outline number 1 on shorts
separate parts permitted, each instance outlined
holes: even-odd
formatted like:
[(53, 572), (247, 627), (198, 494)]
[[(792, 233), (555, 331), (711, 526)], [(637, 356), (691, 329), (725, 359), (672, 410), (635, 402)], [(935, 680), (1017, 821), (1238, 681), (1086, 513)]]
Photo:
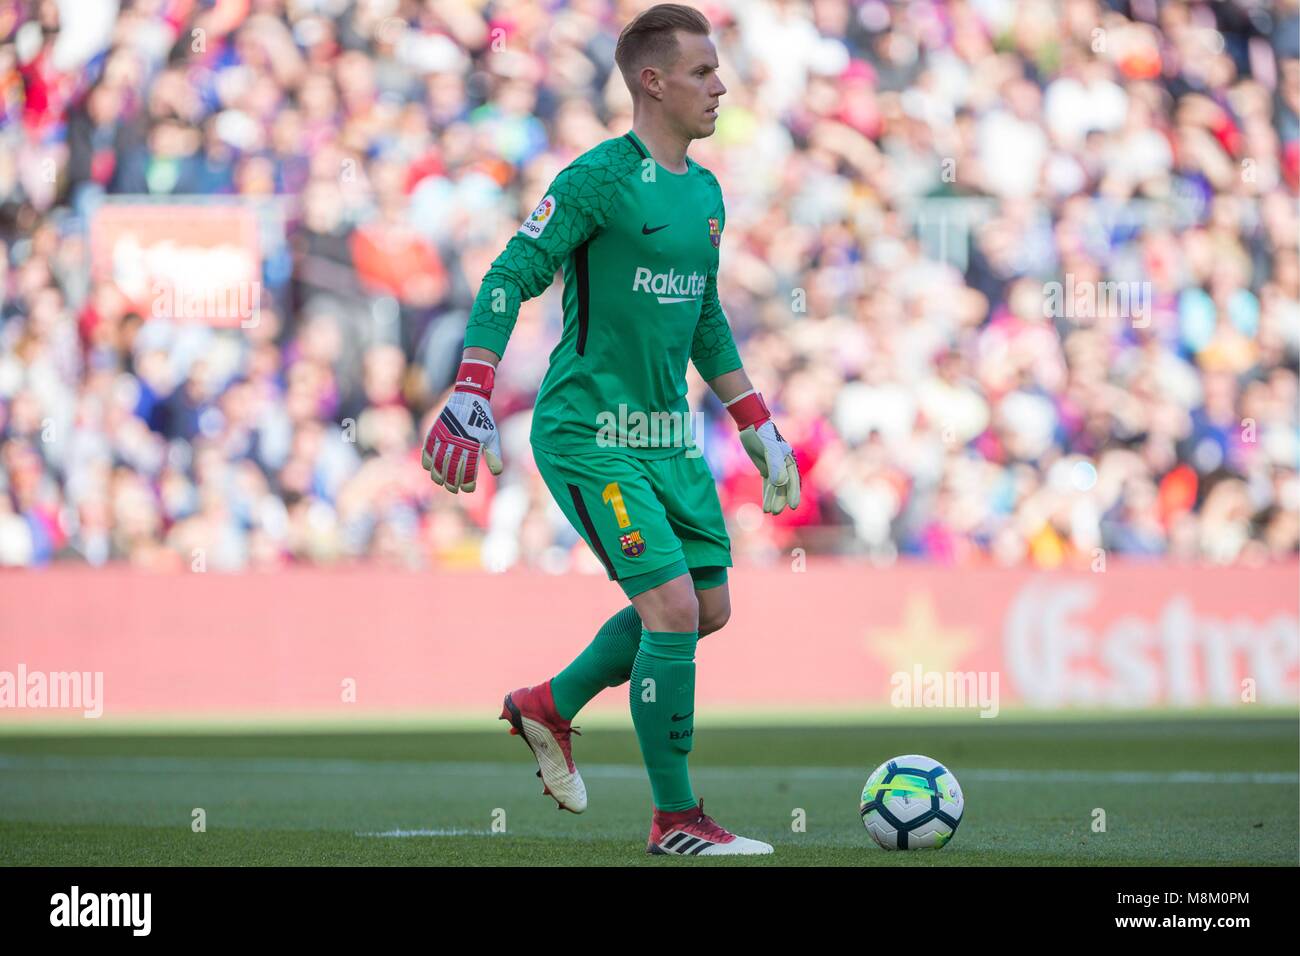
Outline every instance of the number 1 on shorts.
[(617, 482), (611, 482), (604, 489), (602, 495), (602, 502), (612, 505), (619, 528), (624, 528), (630, 526), (630, 520)]

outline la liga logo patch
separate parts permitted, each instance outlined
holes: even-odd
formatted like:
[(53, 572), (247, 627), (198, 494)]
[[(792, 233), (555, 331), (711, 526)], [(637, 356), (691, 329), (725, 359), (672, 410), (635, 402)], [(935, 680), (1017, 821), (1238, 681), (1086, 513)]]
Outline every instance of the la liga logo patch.
[(716, 247), (720, 247), (720, 234), (721, 236), (720, 221), (718, 218), (709, 218), (708, 222), (710, 242)]
[(623, 552), (628, 558), (634, 558), (642, 554), (645, 550), (646, 544), (639, 530), (635, 530), (626, 534), (620, 535), (620, 545)]
[(553, 195), (546, 195), (517, 231), (534, 239), (540, 237), (546, 227), (553, 218), (557, 205)]

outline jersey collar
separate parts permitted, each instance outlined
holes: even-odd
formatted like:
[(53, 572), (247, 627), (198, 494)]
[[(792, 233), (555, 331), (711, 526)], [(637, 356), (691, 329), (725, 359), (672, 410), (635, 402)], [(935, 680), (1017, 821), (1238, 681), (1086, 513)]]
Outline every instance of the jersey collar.
[[(629, 129), (626, 136), (640, 152), (643, 159), (652, 158), (650, 151), (634, 130)], [(690, 174), (695, 163), (687, 154), (685, 160), (687, 168), (684, 172), (678, 173), (667, 169), (654, 160), (657, 167), (669, 175), (676, 176), (685, 176)]]

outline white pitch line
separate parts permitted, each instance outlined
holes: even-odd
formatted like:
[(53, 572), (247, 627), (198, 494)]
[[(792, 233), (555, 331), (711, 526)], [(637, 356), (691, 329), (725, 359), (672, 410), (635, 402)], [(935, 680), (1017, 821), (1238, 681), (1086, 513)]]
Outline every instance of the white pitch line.
[(1230, 784), (1300, 785), (1300, 775), (1270, 772), (1142, 771), (1084, 771), (1056, 770), (1040, 771), (976, 769), (963, 772), (959, 778), (989, 782), (1034, 782), (1090, 783), (1099, 782), (1121, 784)]
[[(0, 755), (0, 771), (41, 771), (156, 774), (161, 773), (363, 776), (474, 777), (517, 776), (530, 767), (525, 762), (453, 762), (377, 761), (301, 758), (206, 758), (31, 755)], [(961, 781), (1002, 783), (1299, 785), (1300, 774), (1284, 772), (1208, 771), (1187, 770), (1159, 771), (970, 768), (958, 766), (952, 769)], [(865, 765), (861, 768), (800, 766), (694, 767), (691, 774), (703, 780), (752, 780), (756, 779), (850, 781), (864, 780), (873, 768)], [(581, 767), (585, 779), (644, 780), (645, 772), (640, 765), (586, 764)]]
[(377, 838), (435, 837), (452, 836), (492, 836), (492, 831), (454, 828), (446, 828), (442, 829), (420, 829), (406, 830), (398, 829), (380, 832), (359, 832), (353, 835), (358, 837)]

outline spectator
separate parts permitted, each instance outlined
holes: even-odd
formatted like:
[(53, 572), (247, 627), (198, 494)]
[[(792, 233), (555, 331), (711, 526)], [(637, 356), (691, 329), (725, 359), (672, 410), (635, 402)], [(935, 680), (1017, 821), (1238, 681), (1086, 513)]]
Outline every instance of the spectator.
[[(789, 549), (961, 565), (1087, 565), (1097, 548), (1140, 559), (1244, 564), (1293, 559), (1300, 547), (1300, 422), (1296, 421), (1300, 326), (1297, 195), (1300, 185), (1300, 56), (1296, 0), (1279, 0), (1267, 21), (1248, 0), (1151, 4), (709, 0), (727, 93), (716, 133), (691, 153), (720, 177), (729, 209), (719, 290), (749, 369), (788, 428), (805, 476), (804, 506), (773, 521), (759, 520), (758, 485), (722, 411), (691, 372), (700, 442), (719, 483), (738, 560), (772, 560)], [(488, 265), (564, 164), (631, 123), (627, 97), (611, 64), (616, 33), (640, 4), (589, 0), (560, 4), (197, 2), (193, 0), (0, 0), (0, 565), (122, 561), (153, 568), (272, 569), (296, 562), (368, 561), (409, 568), (600, 570), (545, 494), (526, 445), (530, 410), (559, 330), (559, 287), (524, 305), (494, 395), (508, 470), (467, 497), (439, 495), (418, 466), (419, 445), (454, 370), (468, 306)], [(236, 196), (267, 212), (262, 228), (285, 230), (284, 301), (268, 296), (251, 327), (223, 328), (151, 309), (89, 264), (88, 220), (101, 198), (137, 194), (185, 200)]]

